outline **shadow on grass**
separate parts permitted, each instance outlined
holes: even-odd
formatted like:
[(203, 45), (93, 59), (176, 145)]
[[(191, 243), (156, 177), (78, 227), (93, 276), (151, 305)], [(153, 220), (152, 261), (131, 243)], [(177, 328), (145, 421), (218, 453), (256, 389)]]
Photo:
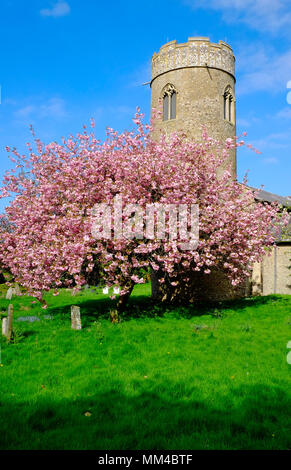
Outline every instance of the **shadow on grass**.
[(244, 298), (219, 302), (215, 305), (219, 305), (225, 309), (243, 308), (250, 307), (255, 307), (267, 304), (274, 303), (283, 303), (290, 304), (291, 296), (286, 296), (286, 297), (279, 295), (270, 295), (266, 296), (261, 296)]
[[(208, 315), (218, 316), (218, 317), (229, 310), (241, 310), (251, 307), (255, 308), (262, 305), (273, 303), (290, 304), (290, 299), (279, 296), (273, 295), (215, 302), (211, 302), (207, 303), (175, 306), (158, 302), (149, 296), (143, 295), (130, 297), (126, 310), (121, 316), (122, 321), (126, 321), (135, 318), (150, 318), (161, 317), (167, 315), (189, 319), (193, 317)], [(70, 318), (70, 305), (76, 305), (81, 308), (82, 322), (84, 327), (97, 320), (102, 319), (109, 319), (110, 310), (115, 308), (115, 302), (109, 298), (85, 299), (81, 297), (77, 297), (60, 306), (49, 307), (47, 312), (51, 315), (60, 315), (65, 318)]]
[(38, 333), (34, 330), (23, 330), (22, 333), (23, 337), (29, 337), (37, 334)]
[[(87, 299), (77, 298), (64, 305), (55, 307), (49, 307), (47, 310), (50, 315), (60, 315), (70, 318), (70, 306), (75, 305), (80, 306), (82, 318), (82, 323), (86, 326), (92, 322), (101, 319), (109, 319), (110, 314), (110, 310), (115, 308), (115, 303), (110, 298), (102, 299)], [(163, 306), (160, 307), (156, 305), (150, 297), (146, 296), (138, 296), (130, 299), (126, 310), (122, 316), (122, 320), (128, 320), (132, 318), (146, 317), (150, 318), (159, 315), (163, 315), (165, 310)]]
[[(217, 408), (204, 401), (193, 397), (199, 397), (199, 390), (182, 390), (175, 384), (168, 384), (162, 392), (157, 389), (146, 387), (142, 381), (135, 383), (135, 390), (130, 397), (122, 392), (118, 383), (113, 384), (113, 388), (98, 393), (98, 384), (90, 397), (76, 397), (70, 400), (51, 396), (44, 396), (33, 402), (2, 402), (0, 408), (1, 429), (0, 442), (0, 449), (114, 449), (118, 450), (139, 449), (149, 450), (184, 449), (291, 449), (289, 413), (291, 403), (290, 398), (280, 387), (268, 387), (260, 384), (234, 389), (232, 393), (241, 397), (236, 406), (228, 401), (224, 402), (221, 396), (221, 405)], [(234, 397), (229, 394), (228, 399)]]

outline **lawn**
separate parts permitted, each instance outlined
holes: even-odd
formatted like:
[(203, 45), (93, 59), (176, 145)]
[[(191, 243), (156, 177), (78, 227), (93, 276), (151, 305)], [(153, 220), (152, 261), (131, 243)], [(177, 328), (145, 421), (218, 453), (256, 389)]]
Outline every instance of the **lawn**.
[[(14, 312), (15, 342), (9, 345), (1, 338), (0, 397), (0, 449), (146, 449), (150, 450), (217, 449), (291, 449), (291, 366), (286, 362), (287, 343), (291, 338), (291, 296), (278, 296), (258, 297), (201, 308), (182, 308), (160, 307), (151, 301), (149, 284), (135, 287), (128, 310), (119, 324), (111, 324), (108, 319), (111, 299), (88, 288), (73, 298), (70, 292), (63, 290), (59, 296), (47, 295), (49, 307), (44, 311), (30, 296), (13, 297)], [(74, 332), (70, 327), (70, 304), (81, 306), (83, 330)], [(39, 316), (40, 322), (16, 321), (18, 317)], [(6, 312), (9, 302), (2, 294), (0, 309)]]

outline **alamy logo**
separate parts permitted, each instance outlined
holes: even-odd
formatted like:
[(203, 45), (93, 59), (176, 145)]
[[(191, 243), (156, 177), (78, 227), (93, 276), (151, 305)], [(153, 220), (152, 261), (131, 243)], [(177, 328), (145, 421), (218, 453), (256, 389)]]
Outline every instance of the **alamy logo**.
[(290, 90), (287, 94), (287, 98), (286, 96), (287, 102), (289, 104), (291, 104), (291, 85), (291, 80), (289, 81), (288, 81), (287, 85), (287, 89), (290, 89)]
[(164, 204), (158, 203), (150, 204), (146, 204), (145, 208), (138, 204), (128, 204), (123, 207), (122, 196), (115, 196), (113, 204), (99, 203), (94, 206), (92, 212), (92, 227), (91, 231), (92, 235), (96, 240), (105, 239), (111, 239), (118, 240), (125, 239), (129, 240), (133, 239), (142, 240), (142, 239), (153, 240), (178, 241), (180, 249), (185, 250), (194, 250), (197, 248), (199, 239), (199, 208), (197, 204)]

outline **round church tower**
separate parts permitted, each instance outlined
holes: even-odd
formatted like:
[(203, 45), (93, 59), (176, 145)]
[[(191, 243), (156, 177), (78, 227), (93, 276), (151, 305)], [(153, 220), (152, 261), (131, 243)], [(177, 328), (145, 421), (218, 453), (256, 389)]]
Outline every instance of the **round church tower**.
[[(224, 141), (226, 138), (236, 136), (235, 85), (235, 59), (231, 47), (223, 41), (219, 41), (219, 44), (211, 43), (208, 38), (197, 37), (189, 38), (187, 43), (179, 44), (174, 40), (163, 45), (158, 53), (154, 53), (151, 63), (151, 108), (158, 108), (162, 104), (163, 115), (156, 121), (153, 137), (158, 138), (160, 132), (170, 133), (176, 131), (183, 131), (190, 139), (201, 140), (202, 129), (205, 125), (209, 136)], [(231, 155), (233, 176), (236, 176), (236, 153), (234, 149)]]
[[(202, 127), (206, 127), (208, 135), (221, 141), (236, 135), (235, 84), (235, 60), (231, 47), (221, 40), (218, 44), (209, 42), (209, 38), (197, 37), (188, 39), (187, 43), (182, 44), (172, 41), (162, 46), (158, 54), (154, 53), (151, 63), (152, 68), (151, 83), (151, 109), (162, 107), (162, 116), (156, 120), (152, 134), (154, 139), (158, 139), (162, 132), (169, 134), (175, 131), (182, 132), (189, 138), (200, 141), (202, 137)], [(160, 286), (157, 281), (157, 274), (152, 274), (152, 296), (158, 298), (169, 298), (173, 302), (187, 301), (215, 301), (245, 296), (248, 288), (247, 283), (234, 288), (224, 273), (215, 268), (209, 275), (200, 272), (192, 273), (190, 286), (180, 286), (178, 291), (170, 285), (164, 284)], [(230, 152), (230, 158), (233, 177), (236, 177), (236, 148)], [(220, 168), (218, 174), (224, 169)]]

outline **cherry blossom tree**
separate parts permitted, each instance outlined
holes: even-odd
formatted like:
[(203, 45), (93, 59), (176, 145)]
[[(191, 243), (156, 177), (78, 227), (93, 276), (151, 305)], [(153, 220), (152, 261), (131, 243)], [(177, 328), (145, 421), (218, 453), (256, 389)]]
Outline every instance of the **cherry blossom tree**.
[[(279, 222), (279, 208), (274, 204), (254, 203), (254, 192), (233, 179), (229, 167), (229, 150), (245, 144), (237, 139), (228, 139), (222, 143), (213, 139), (203, 132), (201, 142), (193, 142), (180, 135), (162, 136), (158, 143), (151, 138), (152, 125), (144, 125), (138, 109), (134, 119), (134, 130), (120, 133), (108, 128), (107, 140), (103, 144), (95, 138), (92, 120), (91, 129), (65, 139), (60, 143), (52, 142), (46, 145), (34, 136), (34, 147), (27, 143), (28, 155), (22, 155), (15, 149), (6, 148), (16, 167), (5, 173), (0, 197), (14, 196), (3, 215), (14, 230), (1, 232), (0, 260), (12, 273), (16, 281), (42, 302), (42, 292), (53, 288), (56, 296), (61, 285), (78, 289), (97, 273), (102, 276), (107, 285), (120, 285), (121, 289), (118, 301), (118, 310), (123, 309), (135, 284), (144, 282), (144, 272), (151, 269), (160, 273), (159, 280), (160, 285), (166, 282), (174, 287), (189, 282), (192, 272), (210, 273), (214, 269), (222, 269), (235, 286), (249, 276), (251, 264), (262, 259), (275, 240), (274, 226)], [(138, 221), (128, 208), (138, 205), (144, 215), (147, 205), (153, 204), (198, 206), (199, 210), (199, 242), (193, 249), (181, 249), (181, 240), (170, 238), (170, 224), (166, 224), (165, 235), (162, 239), (155, 235), (149, 238), (145, 237), (145, 226), (139, 226), (139, 237), (136, 236)], [(121, 197), (122, 223), (128, 225), (131, 236), (116, 238), (110, 227), (112, 236), (93, 235), (94, 209), (98, 203), (112, 207), (117, 197)], [(114, 227), (113, 213), (109, 211), (107, 217)], [(217, 176), (217, 168), (226, 168), (222, 175)]]

